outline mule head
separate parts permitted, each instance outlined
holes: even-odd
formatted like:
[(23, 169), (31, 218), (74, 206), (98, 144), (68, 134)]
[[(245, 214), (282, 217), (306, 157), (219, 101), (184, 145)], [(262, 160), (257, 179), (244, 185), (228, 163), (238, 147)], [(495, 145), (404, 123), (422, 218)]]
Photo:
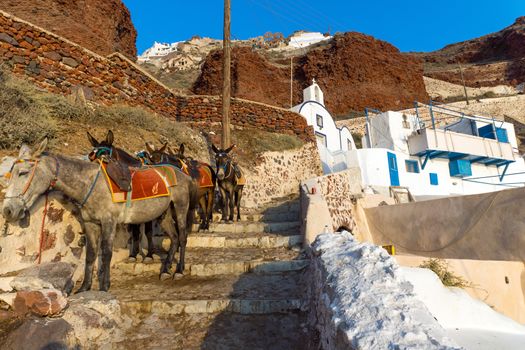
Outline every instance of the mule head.
[(231, 160), (229, 154), (232, 149), (236, 147), (236, 145), (232, 145), (226, 149), (220, 149), (213, 145), (212, 144), (212, 149), (215, 154), (215, 161), (217, 169), (216, 171), (217, 177), (221, 182), (225, 178), (227, 173), (227, 169), (231, 164)]
[(114, 149), (113, 145), (114, 137), (113, 132), (109, 129), (105, 139), (100, 142), (95, 139), (88, 131), (87, 136), (93, 148), (93, 149), (88, 156), (91, 161), (98, 159), (106, 160), (112, 156)]
[(7, 187), (2, 209), (2, 214), (6, 220), (10, 222), (17, 221), (24, 218), (25, 214), (38, 198), (41, 195), (54, 186), (58, 173), (58, 167), (54, 170), (51, 169), (51, 164), (49, 164), (50, 157), (42, 157), (43, 154), (47, 147), (48, 141), (46, 137), (34, 151), (26, 145), (22, 145), (18, 157), (9, 173), (9, 182)]

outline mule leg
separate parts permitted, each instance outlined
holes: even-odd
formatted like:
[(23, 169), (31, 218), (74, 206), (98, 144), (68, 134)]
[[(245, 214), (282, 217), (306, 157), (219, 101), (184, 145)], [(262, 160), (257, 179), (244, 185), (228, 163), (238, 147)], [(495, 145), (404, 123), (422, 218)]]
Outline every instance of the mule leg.
[(96, 224), (92, 223), (84, 223), (84, 229), (86, 240), (86, 247), (85, 270), (83, 282), (81, 286), (76, 292), (78, 293), (90, 290), (92, 285), (92, 279), (94, 264), (97, 258), (98, 252), (98, 244), (100, 233), (100, 226)]
[(241, 186), (235, 193), (235, 198), (237, 209), (237, 221), (239, 222), (241, 221), (240, 206), (241, 199), (242, 197), (243, 189)]
[(213, 217), (214, 197), (214, 189), (212, 188), (207, 194), (207, 213), (208, 213), (206, 225), (205, 229), (208, 230), (209, 230), (210, 223), (213, 222)]
[(191, 227), (193, 214), (193, 210), (189, 210), (189, 206), (185, 208), (180, 208), (176, 211), (177, 225), (177, 229), (179, 236), (179, 242), (180, 252), (179, 261), (177, 265), (176, 270), (174, 277), (177, 278), (181, 278), (185, 269), (185, 250), (187, 242), (187, 233), (189, 232), (188, 228)]
[(197, 231), (203, 230), (206, 229), (206, 223), (208, 214), (207, 213), (206, 196), (204, 195), (199, 198), (199, 206), (201, 210), (200, 221), (199, 226)]
[(154, 221), (151, 221), (144, 224), (145, 226), (145, 234), (147, 238), (148, 246), (147, 256), (144, 259), (144, 263), (148, 263), (153, 261), (153, 255), (154, 247), (153, 242), (154, 226)]
[(110, 287), (110, 265), (112, 257), (113, 249), (113, 242), (115, 234), (116, 228), (116, 223), (112, 222), (102, 223), (101, 240), (101, 261), (98, 272), (99, 286), (99, 291), (108, 291)]
[(140, 226), (135, 224), (131, 224), (128, 226), (131, 231), (131, 241), (130, 254), (128, 260), (133, 262), (136, 261), (137, 256), (139, 252), (140, 242)]
[(222, 200), (222, 214), (221, 221), (227, 221), (228, 213), (228, 203), (227, 192), (224, 188), (220, 187), (219, 188)]
[(170, 269), (175, 255), (175, 251), (179, 244), (177, 231), (174, 224), (173, 208), (169, 208), (163, 218), (162, 217), (161, 225), (163, 229), (168, 235), (170, 239), (170, 247), (166, 258), (162, 264), (159, 279), (164, 280), (170, 277)]
[(228, 195), (229, 199), (228, 201), (229, 207), (229, 221), (233, 222), (234, 216), (235, 201), (234, 198), (234, 189), (232, 188), (228, 191)]

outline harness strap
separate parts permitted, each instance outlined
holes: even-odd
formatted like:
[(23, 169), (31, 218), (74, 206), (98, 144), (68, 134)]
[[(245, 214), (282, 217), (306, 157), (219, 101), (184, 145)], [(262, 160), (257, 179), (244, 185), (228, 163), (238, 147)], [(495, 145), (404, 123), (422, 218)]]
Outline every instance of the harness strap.
[(29, 178), (24, 187), (24, 188), (20, 194), (20, 196), (23, 196), (28, 190), (31, 184), (34, 177), (39, 160), (35, 160), (35, 163), (31, 171), (31, 174)]
[(101, 172), (102, 163), (100, 160), (100, 166), (95, 178), (90, 187), (86, 195), (80, 204), (80, 207), (83, 207), (92, 193), (94, 189), (99, 177)]
[(42, 216), (42, 220), (40, 232), (39, 252), (38, 255), (38, 264), (41, 264), (43, 248), (45, 239), (45, 229), (44, 231), (45, 226), (45, 222), (47, 214), (48, 208), (48, 191), (46, 191), (45, 196), (45, 203)]

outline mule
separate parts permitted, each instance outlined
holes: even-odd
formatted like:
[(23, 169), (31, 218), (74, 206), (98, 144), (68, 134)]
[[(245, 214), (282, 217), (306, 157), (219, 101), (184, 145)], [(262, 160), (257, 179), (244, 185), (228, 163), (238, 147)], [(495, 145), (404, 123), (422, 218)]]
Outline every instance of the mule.
[(215, 153), (215, 157), (217, 180), (218, 187), (223, 201), (222, 221), (233, 221), (234, 215), (234, 208), (237, 207), (237, 221), (241, 221), (240, 206), (244, 184), (244, 176), (241, 169), (238, 165), (234, 164), (228, 153), (236, 146), (233, 145), (226, 149), (219, 149), (214, 145), (212, 145), (212, 149)]
[[(79, 206), (81, 221), (86, 238), (86, 255), (84, 277), (82, 284), (77, 292), (91, 290), (94, 264), (98, 256), (98, 246), (100, 241), (101, 258), (98, 271), (99, 289), (106, 292), (110, 287), (110, 265), (116, 228), (117, 224), (137, 224), (150, 221), (163, 216), (163, 225), (171, 239), (169, 252), (161, 267), (161, 279), (170, 277), (169, 271), (175, 256), (175, 250), (178, 245), (185, 248), (185, 243), (188, 218), (191, 214), (191, 198), (195, 191), (193, 181), (181, 172), (176, 172), (177, 186), (171, 187), (168, 196), (157, 197), (134, 202), (130, 208), (124, 203), (114, 203), (105, 179), (100, 179), (101, 165), (61, 155), (44, 154), (48, 142), (46, 137), (34, 152), (28, 146), (23, 146), (13, 167), (2, 210), (3, 215), (8, 222), (14, 222), (23, 218), (39, 197), (52, 190), (60, 191)], [(180, 259), (177, 265), (177, 270), (180, 274), (184, 269), (184, 248), (181, 248)]]
[[(195, 182), (197, 186), (197, 199), (199, 204), (201, 215), (201, 219), (198, 230), (209, 230), (209, 226), (212, 221), (215, 188), (216, 184), (216, 174), (212, 167), (208, 164), (195, 160), (184, 155), (185, 147), (182, 143), (177, 153), (170, 149), (167, 142), (162, 147), (158, 149), (152, 144), (146, 142), (146, 146), (149, 153), (150, 161), (154, 164), (170, 164), (176, 166), (191, 177)], [(170, 152), (166, 152), (169, 148)]]
[[(93, 148), (88, 156), (91, 161), (97, 160), (108, 161), (113, 161), (125, 166), (120, 171), (129, 173), (129, 167), (141, 168), (144, 164), (143, 160), (134, 157), (123, 150), (113, 146), (114, 137), (113, 132), (109, 130), (105, 139), (100, 142), (87, 131), (87, 137)], [(144, 232), (146, 236), (148, 245), (147, 255), (142, 262), (149, 263), (153, 262), (154, 245), (153, 240), (154, 229), (156, 220), (140, 224), (132, 224), (128, 225), (131, 236), (130, 255), (129, 253), (128, 261), (132, 262), (136, 261), (140, 250), (141, 233), (140, 228), (144, 224)], [(119, 185), (129, 190), (130, 182)]]

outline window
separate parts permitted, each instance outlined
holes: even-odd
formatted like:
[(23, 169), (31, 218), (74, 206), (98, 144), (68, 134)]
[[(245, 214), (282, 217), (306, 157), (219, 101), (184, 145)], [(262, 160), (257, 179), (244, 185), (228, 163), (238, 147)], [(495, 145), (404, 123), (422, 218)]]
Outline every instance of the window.
[(327, 146), (327, 140), (326, 135), (322, 134), (318, 132), (315, 133), (316, 137), (318, 143), (324, 145), (326, 148)]
[(405, 160), (406, 171), (410, 173), (418, 173), (420, 172), (419, 168), (419, 164), (417, 161), (413, 160)]
[(318, 126), (322, 129), (323, 127), (323, 117), (320, 115), (316, 115), (316, 122)]
[(403, 119), (402, 124), (403, 128), (410, 129), (410, 124), (408, 120), (407, 121), (407, 117), (404, 113), (402, 117)]
[(436, 186), (439, 184), (438, 181), (438, 174), (434, 173), (429, 173), (430, 177), (430, 184)]

